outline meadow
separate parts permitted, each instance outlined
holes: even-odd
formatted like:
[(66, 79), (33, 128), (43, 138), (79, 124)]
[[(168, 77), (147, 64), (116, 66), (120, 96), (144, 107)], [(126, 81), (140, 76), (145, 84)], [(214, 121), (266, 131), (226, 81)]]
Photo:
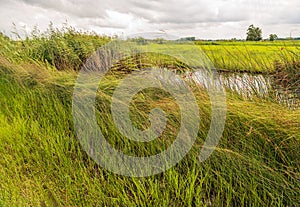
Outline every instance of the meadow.
[[(112, 39), (108, 37), (100, 37), (92, 33), (77, 32), (71, 28), (60, 30), (50, 28), (46, 34), (35, 33), (24, 40), (12, 40), (0, 34), (0, 181), (0, 206), (226, 206), (298, 206), (300, 194), (300, 153), (300, 109), (291, 110), (275, 102), (272, 97), (264, 99), (256, 97), (248, 100), (230, 91), (226, 91), (227, 101), (226, 122), (222, 138), (212, 155), (206, 162), (200, 163), (198, 157), (199, 152), (207, 135), (211, 119), (211, 111), (210, 100), (206, 91), (190, 84), (197, 100), (201, 121), (195, 145), (185, 158), (174, 167), (160, 174), (148, 177), (134, 178), (114, 174), (97, 165), (82, 148), (75, 132), (72, 114), (72, 98), (75, 82), (80, 68), (95, 50)], [(118, 63), (112, 72), (100, 82), (96, 101), (98, 125), (108, 141), (116, 148), (130, 154), (141, 156), (148, 156), (164, 150), (176, 137), (180, 124), (180, 114), (175, 100), (168, 94), (161, 91), (145, 90), (135, 96), (131, 104), (131, 117), (137, 128), (143, 129), (148, 126), (149, 111), (156, 107), (164, 108), (168, 118), (166, 129), (159, 139), (149, 143), (133, 143), (120, 133), (114, 123), (110, 111), (111, 97), (121, 78), (132, 71), (149, 65), (174, 68), (184, 72), (186, 67), (183, 63), (165, 58), (150, 55), (150, 60), (144, 57), (136, 57)], [(225, 70), (276, 73), (275, 61), (281, 61), (283, 65), (297, 60), (298, 42), (288, 41), (284, 42), (249, 43), (243, 42), (198, 42), (196, 46), (203, 49), (216, 67)], [(160, 44), (150, 43), (146, 46), (159, 50)], [(292, 67), (295, 74), (299, 74), (299, 67)], [(184, 49), (187, 45), (175, 45)]]
[(278, 41), (272, 42), (268, 41), (262, 42), (222, 42), (222, 41), (212, 44), (202, 43), (198, 43), (199, 47), (209, 56), (210, 60), (214, 63), (215, 67), (220, 69), (240, 71), (257, 72), (266, 73), (275, 70), (274, 63), (276, 61), (280, 61), (284, 62), (299, 58), (299, 52), (300, 41), (290, 41)]

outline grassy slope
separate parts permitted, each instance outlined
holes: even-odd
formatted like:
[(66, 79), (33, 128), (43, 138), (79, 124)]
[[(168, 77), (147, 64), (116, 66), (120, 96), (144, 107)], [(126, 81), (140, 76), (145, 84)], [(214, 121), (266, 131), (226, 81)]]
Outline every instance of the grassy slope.
[[(224, 205), (232, 206), (251, 205), (255, 206), (298, 205), (299, 189), (299, 134), (300, 110), (291, 111), (277, 104), (260, 100), (245, 101), (232, 94), (228, 94), (227, 101), (228, 109), (226, 126), (223, 137), (217, 149), (209, 160), (202, 164), (197, 161), (197, 156), (208, 129), (210, 116), (209, 101), (205, 93), (196, 90), (202, 120), (196, 145), (189, 155), (174, 168), (162, 174), (142, 179), (130, 178), (114, 175), (99, 167), (82, 151), (74, 133), (71, 112), (72, 88), (77, 74), (70, 70), (64, 71), (57, 71), (54, 66), (59, 69), (76, 69), (91, 53), (96, 48), (107, 42), (107, 38), (100, 38), (94, 35), (82, 35), (72, 30), (65, 34), (58, 31), (50, 30), (50, 39), (46, 36), (15, 42), (0, 35), (0, 113), (0, 206), (92, 206), (116, 205), (125, 206), (147, 205), (164, 206)], [(155, 106), (162, 106), (173, 117), (163, 138), (148, 145), (134, 145), (119, 134), (113, 123), (108, 111), (109, 97), (118, 80), (111, 78), (101, 83), (98, 102), (99, 112), (98, 121), (107, 139), (126, 152), (143, 155), (159, 151), (175, 137), (178, 126), (178, 111), (172, 99), (164, 94), (153, 99), (153, 92), (137, 96), (132, 107), (135, 111), (132, 116), (137, 126), (143, 126), (148, 117), (146, 112)], [(214, 45), (201, 45), (214, 52), (210, 54), (220, 57), (224, 56), (234, 62), (233, 66), (226, 69), (236, 69), (239, 62), (234, 57), (226, 56), (227, 52), (224, 48), (230, 47), (231, 52), (243, 48), (242, 44), (251, 44), (246, 47), (267, 48), (251, 43), (222, 43), (216, 50)], [(149, 45), (159, 51), (160, 45)], [(185, 45), (179, 45), (183, 51), (187, 49)], [(244, 58), (241, 64), (246, 64), (248, 58)], [(216, 66), (221, 58), (216, 58)], [(258, 70), (253, 67), (252, 71)]]
[[(197, 156), (206, 134), (209, 121), (209, 102), (206, 95), (201, 92), (197, 92), (202, 121), (198, 135), (197, 143), (189, 155), (175, 167), (162, 174), (146, 178), (129, 178), (112, 174), (99, 167), (83, 153), (73, 131), (71, 112), (72, 85), (74, 84), (75, 74), (69, 71), (52, 71), (43, 67), (30, 64), (12, 64), (1, 57), (0, 72), (0, 180), (0, 206), (51, 206), (55, 205), (68, 206), (110, 206), (114, 205), (125, 206), (147, 205), (162, 206), (193, 206), (197, 205), (232, 206), (299, 206), (300, 175), (298, 170), (300, 166), (299, 160), (300, 132), (299, 128), (300, 118), (300, 110), (291, 111), (277, 104), (260, 100), (246, 101), (228, 93), (228, 106), (227, 119), (224, 135), (217, 149), (206, 163), (197, 162)], [(112, 119), (103, 111), (105, 115), (104, 120), (99, 117), (100, 128), (107, 128), (107, 140), (119, 138), (113, 125), (103, 125)], [(104, 89), (114, 88), (113, 81), (106, 80), (103, 84), (102, 94), (112, 94)], [(146, 102), (137, 102), (136, 109), (149, 107)], [(156, 143), (150, 146), (154, 151), (162, 147)], [(106, 96), (101, 96), (105, 103), (110, 103)], [(123, 144), (126, 148), (130, 143), (125, 141)], [(143, 151), (145, 146), (135, 146)], [(142, 115), (141, 119), (147, 119), (146, 115)], [(150, 101), (150, 106), (156, 104)]]

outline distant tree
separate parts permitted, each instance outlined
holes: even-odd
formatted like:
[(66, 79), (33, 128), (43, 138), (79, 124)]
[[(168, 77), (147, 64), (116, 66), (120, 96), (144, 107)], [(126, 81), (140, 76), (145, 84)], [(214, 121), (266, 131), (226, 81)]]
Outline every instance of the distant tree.
[(196, 41), (196, 37), (184, 37), (179, 39), (177, 40), (179, 41)]
[(144, 45), (148, 44), (147, 40), (145, 38), (141, 37), (137, 37), (135, 38), (134, 38), (131, 40), (135, 42), (139, 45)]
[(272, 41), (279, 39), (277, 38), (279, 37), (275, 34), (270, 34), (269, 36), (269, 40)]
[(182, 40), (189, 41), (195, 41), (197, 39), (194, 37), (184, 37), (186, 38), (182, 38)]
[(250, 41), (258, 41), (262, 40), (262, 29), (258, 28), (260, 27), (255, 27), (252, 23), (252, 25), (250, 25), (247, 31), (247, 39), (245, 40)]
[(160, 44), (164, 44), (165, 40), (162, 38), (156, 38), (154, 41), (155, 43)]

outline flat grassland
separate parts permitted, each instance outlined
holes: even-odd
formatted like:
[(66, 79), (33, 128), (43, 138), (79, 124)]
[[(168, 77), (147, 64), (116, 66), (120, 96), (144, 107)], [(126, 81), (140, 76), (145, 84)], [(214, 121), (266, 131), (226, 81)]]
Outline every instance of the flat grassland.
[[(234, 41), (197, 41), (189, 44), (179, 43), (169, 47), (176, 47), (176, 49), (183, 51), (188, 51), (191, 47), (196, 47), (203, 51), (212, 63), (217, 70), (224, 71), (239, 72), (262, 73), (266, 73), (271, 72), (275, 70), (274, 66), (274, 62), (278, 61), (281, 62), (291, 61), (295, 59), (299, 59), (300, 51), (300, 41), (296, 40), (279, 40), (272, 42), (268, 41), (260, 42)], [(149, 47), (154, 50), (161, 51), (160, 49), (165, 47), (159, 44), (151, 44), (144, 47)]]

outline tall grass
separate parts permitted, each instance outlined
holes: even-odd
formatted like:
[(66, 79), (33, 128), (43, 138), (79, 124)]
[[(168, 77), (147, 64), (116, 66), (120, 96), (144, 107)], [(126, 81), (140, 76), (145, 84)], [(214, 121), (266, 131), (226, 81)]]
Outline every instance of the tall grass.
[[(23, 41), (12, 41), (2, 37), (1, 41), (7, 41), (18, 50), (14, 53), (1, 47), (0, 69), (0, 193), (0, 205), (5, 206), (299, 206), (300, 171), (300, 163), (299, 147), (300, 141), (300, 110), (291, 111), (278, 104), (255, 98), (251, 101), (246, 101), (231, 93), (227, 93), (227, 119), (224, 133), (218, 146), (211, 157), (204, 163), (198, 162), (198, 155), (209, 128), (211, 111), (209, 98), (206, 92), (191, 86), (196, 96), (201, 118), (200, 128), (195, 145), (189, 154), (173, 168), (161, 174), (144, 178), (133, 178), (115, 175), (98, 166), (82, 149), (74, 131), (71, 109), (72, 94), (77, 72), (62, 69), (76, 69), (71, 61), (61, 65), (60, 71), (50, 70), (47, 64), (58, 67), (43, 57), (35, 56), (37, 51), (45, 51), (41, 48), (30, 53), (31, 45), (25, 45), (24, 50), (20, 50)], [(147, 144), (134, 143), (122, 136), (114, 124), (110, 112), (111, 97), (122, 76), (123, 62), (100, 83), (96, 104), (98, 124), (106, 138), (113, 146), (130, 154), (143, 155), (155, 154), (169, 146), (180, 128), (179, 111), (175, 101), (169, 94), (151, 89), (143, 91), (135, 96), (131, 104), (131, 118), (137, 128), (148, 127), (148, 111), (155, 107), (161, 107), (167, 112), (169, 122), (166, 130), (160, 139)], [(46, 45), (54, 49), (60, 46), (56, 39), (38, 37), (24, 41), (32, 42), (35, 48), (44, 40)], [(60, 52), (71, 46), (61, 46)], [(154, 64), (161, 64), (154, 57)], [(135, 60), (129, 62), (136, 64)], [(56, 45), (52, 46), (53, 40)]]
[(287, 90), (295, 91), (299, 96), (298, 97), (300, 100), (300, 61), (295, 59), (294, 60), (282, 63), (278, 62), (275, 62), (275, 66), (276, 70), (274, 72), (272, 76), (274, 78), (275, 84), (279, 87), (281, 87)]
[(283, 62), (276, 61), (274, 64), (275, 70), (271, 75), (273, 82), (273, 87), (275, 90), (275, 95), (280, 102), (283, 103), (291, 108), (299, 107), (300, 105), (300, 64), (299, 59), (295, 59)]
[[(18, 61), (40, 62), (54, 67), (59, 70), (66, 70), (68, 69), (78, 71), (90, 56), (100, 47), (111, 39), (110, 37), (100, 36), (92, 32), (88, 32), (78, 31), (74, 28), (66, 25), (60, 29), (54, 28), (51, 23), (49, 27), (45, 32), (41, 32), (36, 28), (32, 31), (30, 35), (24, 38), (18, 37), (20, 39), (13, 41), (9, 40), (2, 35), (0, 42), (1, 46), (7, 45), (5, 46), (5, 50), (1, 53)], [(8, 42), (8, 45), (5, 44)]]
[[(198, 205), (209, 206), (259, 206), (263, 205), (272, 206), (277, 205), (290, 206), (299, 204), (299, 152), (299, 110), (292, 112), (274, 103), (259, 101), (242, 101), (238, 97), (230, 96), (227, 103), (228, 107), (226, 127), (219, 146), (207, 162), (199, 164), (197, 156), (207, 133), (210, 118), (209, 99), (204, 92), (196, 91), (202, 119), (196, 145), (186, 158), (175, 167), (162, 174), (146, 178), (130, 178), (112, 174), (98, 166), (82, 151), (74, 133), (71, 114), (71, 106), (72, 86), (76, 78), (68, 73), (60, 72), (58, 76), (48, 72), (51, 77), (44, 81), (38, 79), (26, 78), (25, 67), (21, 73), (19, 67), (8, 63), (1, 66), (0, 90), (1, 94), (1, 130), (0, 136), (1, 172), (0, 197), (2, 205), (41, 206), (103, 206), (107, 205), (128, 206), (194, 206)], [(122, 138), (114, 125), (109, 112), (110, 95), (117, 82), (108, 77), (100, 86), (98, 108), (99, 112), (98, 123), (109, 141), (124, 150), (135, 149), (132, 153), (143, 155), (160, 151), (163, 146), (160, 141), (145, 145), (132, 145), (132, 142)], [(137, 95), (133, 102), (133, 116), (136, 123), (144, 126), (142, 121), (147, 119), (146, 109), (157, 105), (163, 107), (174, 118), (162, 140), (173, 139), (179, 126), (175, 118), (178, 114), (173, 100), (164, 94), (158, 99), (154, 99), (150, 91), (144, 91), (143, 94)], [(62, 77), (67, 78), (70, 84), (60, 84)]]

